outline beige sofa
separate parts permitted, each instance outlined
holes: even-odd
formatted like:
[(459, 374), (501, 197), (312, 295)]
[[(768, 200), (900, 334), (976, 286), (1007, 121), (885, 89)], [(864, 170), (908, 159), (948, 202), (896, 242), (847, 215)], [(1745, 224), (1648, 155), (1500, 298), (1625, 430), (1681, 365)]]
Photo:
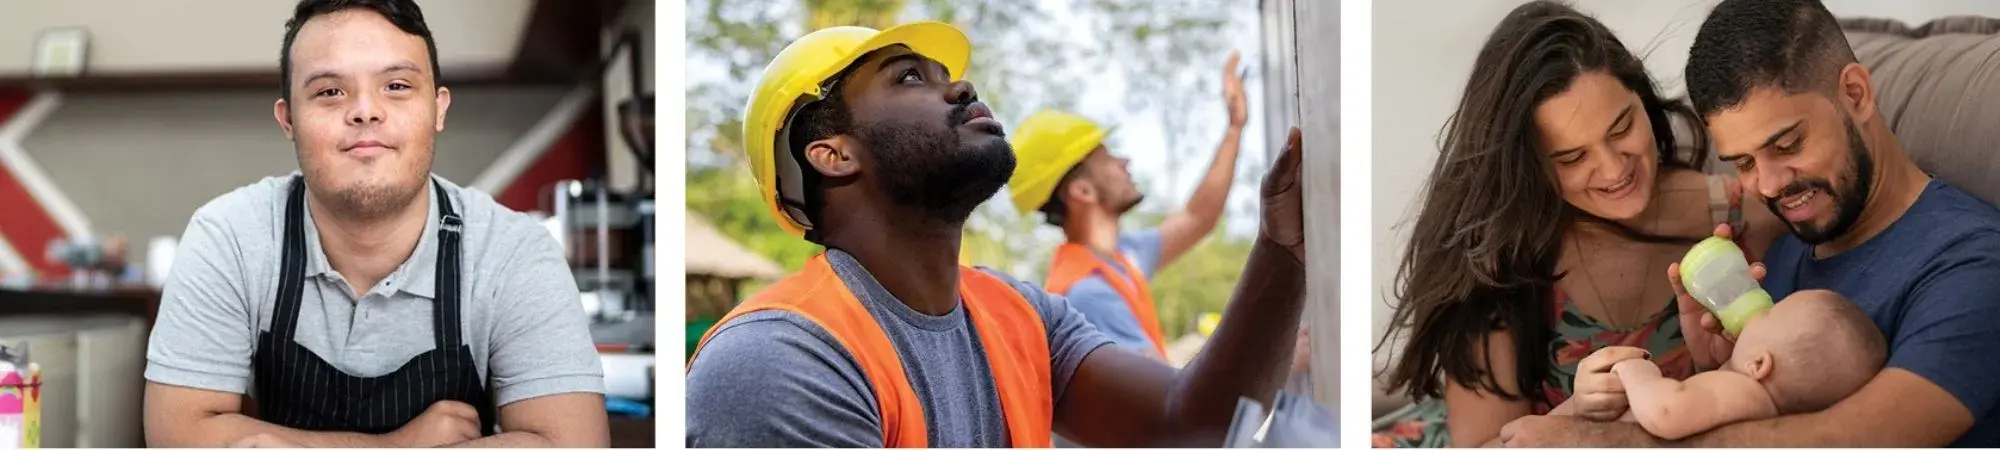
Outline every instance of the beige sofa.
[[(1894, 20), (1859, 18), (1841, 21), (1859, 61), (1871, 69), (1883, 118), (1889, 122), (1906, 151), (1924, 170), (1992, 204), (2000, 205), (2000, 157), (1994, 157), (2000, 149), (2000, 19), (1966, 16), (1941, 18), (1915, 27)], [(1382, 383), (1375, 379), (1372, 412), (1377, 417), (1410, 403), (1406, 395), (1386, 392)], [(1372, 355), (1378, 372), (1390, 359), (1385, 355)], [(1402, 345), (1389, 345), (1384, 351), (1400, 349)], [(1728, 169), (1711, 161), (1710, 167)]]

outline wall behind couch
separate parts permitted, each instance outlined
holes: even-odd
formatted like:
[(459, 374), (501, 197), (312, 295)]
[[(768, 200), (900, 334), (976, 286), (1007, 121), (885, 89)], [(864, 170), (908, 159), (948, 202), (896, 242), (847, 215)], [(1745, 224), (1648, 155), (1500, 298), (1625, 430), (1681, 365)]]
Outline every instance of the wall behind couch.
[[(1480, 45), (1501, 17), (1523, 1), (1448, 2), (1439, 0), (1398, 0), (1374, 2), (1373, 113), (1372, 118), (1374, 191), (1371, 208), (1374, 241), (1371, 245), (1375, 296), (1365, 299), (1371, 314), (1375, 340), (1387, 332), (1394, 278), (1409, 236), (1407, 228), (1415, 215), (1414, 205), (1437, 155), (1437, 136), (1459, 98)], [(1664, 94), (1677, 97), (1684, 92), (1681, 73), (1692, 38), (1716, 0), (1645, 1), (1605, 0), (1575, 0), (1575, 7), (1598, 18), (1643, 59)], [(2000, 2), (1984, 0), (1938, 0), (1919, 2), (1886, 2), (1863, 0), (1824, 0), (1830, 10), (1842, 17), (1887, 17), (1915, 25), (1941, 16), (1966, 14), (2000, 17)], [(1373, 356), (1377, 368), (1385, 366), (1395, 346)]]

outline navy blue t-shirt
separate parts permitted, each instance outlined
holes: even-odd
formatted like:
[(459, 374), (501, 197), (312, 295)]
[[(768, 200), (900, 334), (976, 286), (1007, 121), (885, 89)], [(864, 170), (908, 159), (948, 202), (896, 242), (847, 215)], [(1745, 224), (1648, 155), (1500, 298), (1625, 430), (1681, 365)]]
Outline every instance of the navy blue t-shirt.
[(1778, 239), (1768, 253), (1765, 287), (1777, 299), (1802, 289), (1827, 289), (1848, 297), (1874, 320), (1890, 344), (1887, 366), (1908, 370), (1945, 389), (1968, 408), (1976, 421), (1971, 429), (1951, 444), (1957, 447), (2000, 447), (2000, 365), (2000, 212), (1966, 193), (1933, 178), (1911, 208), (1885, 231), (1851, 250), (1823, 259), (1814, 260), (1811, 247), (1788, 233)]

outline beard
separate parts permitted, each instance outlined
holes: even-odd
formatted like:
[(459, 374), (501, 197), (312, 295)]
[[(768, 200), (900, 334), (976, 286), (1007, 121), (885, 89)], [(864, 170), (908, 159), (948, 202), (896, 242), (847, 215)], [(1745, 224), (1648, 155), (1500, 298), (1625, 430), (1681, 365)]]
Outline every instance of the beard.
[(370, 221), (384, 218), (407, 207), (422, 193), (428, 180), (427, 171), (421, 171), (415, 176), (403, 176), (399, 174), (381, 177), (362, 177), (337, 185), (329, 185), (334, 177), (330, 173), (335, 170), (326, 164), (311, 164), (303, 169), (305, 179), (315, 201), (322, 202), (326, 211), (344, 220), (353, 221)]
[(895, 204), (912, 207), (929, 219), (946, 223), (963, 223), (977, 206), (993, 196), (1006, 182), (1017, 164), (1007, 140), (997, 137), (984, 144), (963, 143), (957, 132), (957, 126), (968, 121), (967, 104), (960, 104), (952, 110), (940, 128), (924, 123), (901, 123), (889, 122), (862, 124), (856, 132), (857, 139), (877, 157), (877, 183)]
[(1144, 200), (1145, 196), (1143, 193), (1135, 193), (1129, 201), (1115, 211), (1117, 215), (1123, 215), (1134, 209)]
[[(1846, 170), (1838, 175), (1841, 189), (1836, 189), (1828, 180), (1820, 178), (1798, 179), (1781, 191), (1777, 198), (1766, 199), (1767, 207), (1784, 222), (1800, 240), (1810, 245), (1819, 245), (1833, 240), (1847, 233), (1859, 219), (1872, 186), (1873, 162), (1867, 146), (1853, 121), (1849, 118), (1846, 122), (1847, 137), (1849, 142), (1849, 159)], [(1779, 199), (1806, 192), (1816, 188), (1824, 195), (1830, 195), (1835, 205), (1833, 219), (1822, 227), (1809, 222), (1798, 223), (1786, 220), (1779, 205)]]

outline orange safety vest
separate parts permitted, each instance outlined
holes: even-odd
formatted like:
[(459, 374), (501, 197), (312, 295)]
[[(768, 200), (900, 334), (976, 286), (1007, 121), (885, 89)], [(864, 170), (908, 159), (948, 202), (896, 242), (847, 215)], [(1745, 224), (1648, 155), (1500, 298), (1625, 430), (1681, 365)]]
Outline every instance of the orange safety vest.
[[(695, 353), (726, 323), (741, 315), (764, 310), (782, 310), (801, 315), (827, 331), (856, 360), (875, 393), (881, 421), (884, 447), (929, 447), (924, 407), (909, 381), (899, 353), (878, 322), (836, 274), (823, 254), (811, 258), (799, 272), (783, 279), (732, 310), (704, 335)], [(1053, 412), (1049, 348), (1045, 326), (1040, 315), (1012, 285), (995, 276), (969, 267), (960, 267), (959, 295), (986, 354), (1012, 447), (1051, 447)]]
[(1057, 248), (1045, 288), (1052, 292), (1066, 294), (1075, 283), (1095, 273), (1103, 277), (1107, 282), (1123, 299), (1142, 329), (1152, 342), (1157, 353), (1164, 359), (1166, 355), (1164, 334), (1160, 324), (1150, 287), (1142, 271), (1121, 255), (1117, 258), (1127, 276), (1122, 276), (1080, 244), (1071, 242)]

